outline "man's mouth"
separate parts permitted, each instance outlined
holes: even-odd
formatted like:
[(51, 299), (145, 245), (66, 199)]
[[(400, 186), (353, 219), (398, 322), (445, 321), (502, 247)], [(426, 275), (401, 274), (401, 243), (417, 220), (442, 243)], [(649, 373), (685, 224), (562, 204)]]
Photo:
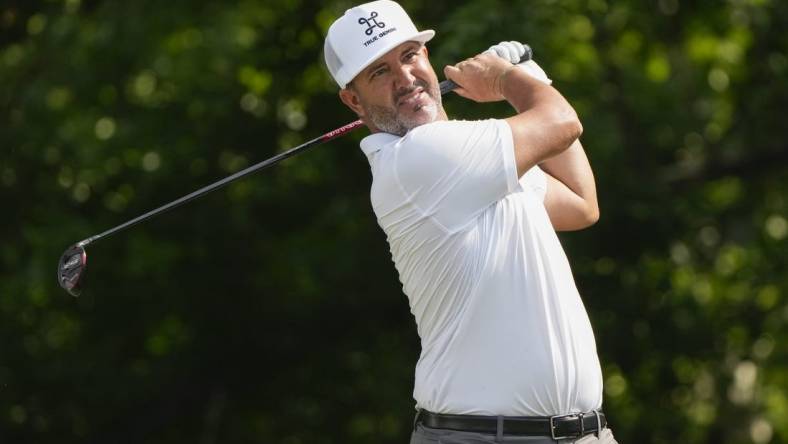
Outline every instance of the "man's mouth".
[(414, 90), (399, 97), (397, 101), (397, 106), (399, 107), (407, 105), (413, 105), (418, 103), (422, 96), (424, 92), (424, 88), (420, 87), (414, 88)]

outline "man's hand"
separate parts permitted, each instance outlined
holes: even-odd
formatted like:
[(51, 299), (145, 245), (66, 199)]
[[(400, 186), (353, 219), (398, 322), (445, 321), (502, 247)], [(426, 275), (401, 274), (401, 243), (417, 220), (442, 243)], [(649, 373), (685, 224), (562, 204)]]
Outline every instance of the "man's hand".
[(530, 47), (519, 42), (515, 41), (504, 41), (490, 47), (483, 53), (491, 53), (518, 66), (533, 77), (548, 85), (552, 85), (552, 80), (548, 78), (545, 72), (532, 58), (532, 51)]
[(455, 82), (459, 86), (454, 91), (461, 96), (477, 102), (492, 102), (504, 100), (502, 92), (502, 85), (503, 79), (507, 72), (515, 67), (510, 62), (490, 53), (484, 53), (459, 63), (453, 66), (449, 65), (444, 68), (444, 73), (447, 78)]
[(530, 48), (517, 41), (504, 41), (490, 47), (483, 53), (491, 53), (505, 60), (509, 60), (513, 64), (518, 64), (528, 52), (527, 58), (530, 59), (532, 54)]

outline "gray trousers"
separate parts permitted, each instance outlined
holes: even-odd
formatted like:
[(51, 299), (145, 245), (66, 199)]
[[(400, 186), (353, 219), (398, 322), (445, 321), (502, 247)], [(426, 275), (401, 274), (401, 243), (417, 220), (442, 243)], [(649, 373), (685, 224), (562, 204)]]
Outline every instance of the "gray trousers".
[(554, 440), (548, 437), (532, 437), (504, 435), (500, 440), (496, 440), (496, 435), (431, 428), (418, 424), (412, 433), (410, 444), (493, 444), (497, 443), (516, 444), (587, 444), (617, 444), (610, 429), (605, 427), (598, 438), (594, 433), (574, 440), (570, 439)]

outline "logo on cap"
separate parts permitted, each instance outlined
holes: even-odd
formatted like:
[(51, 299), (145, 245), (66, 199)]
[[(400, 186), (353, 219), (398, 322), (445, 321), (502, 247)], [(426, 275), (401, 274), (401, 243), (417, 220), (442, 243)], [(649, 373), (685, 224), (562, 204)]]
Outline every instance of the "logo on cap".
[(364, 17), (358, 19), (358, 23), (362, 25), (366, 25), (369, 27), (365, 30), (365, 34), (369, 36), (373, 33), (375, 28), (378, 27), (382, 29), (386, 26), (384, 22), (379, 22), (375, 19), (378, 17), (378, 12), (372, 11), (369, 18), (362, 18)]

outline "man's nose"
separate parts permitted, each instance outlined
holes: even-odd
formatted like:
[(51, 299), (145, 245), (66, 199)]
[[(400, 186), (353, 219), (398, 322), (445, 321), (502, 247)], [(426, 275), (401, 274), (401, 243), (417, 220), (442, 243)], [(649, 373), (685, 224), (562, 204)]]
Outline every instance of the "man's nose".
[(413, 74), (411, 66), (406, 65), (402, 65), (396, 70), (395, 85), (396, 89), (402, 88), (406, 88), (412, 86), (417, 78)]

